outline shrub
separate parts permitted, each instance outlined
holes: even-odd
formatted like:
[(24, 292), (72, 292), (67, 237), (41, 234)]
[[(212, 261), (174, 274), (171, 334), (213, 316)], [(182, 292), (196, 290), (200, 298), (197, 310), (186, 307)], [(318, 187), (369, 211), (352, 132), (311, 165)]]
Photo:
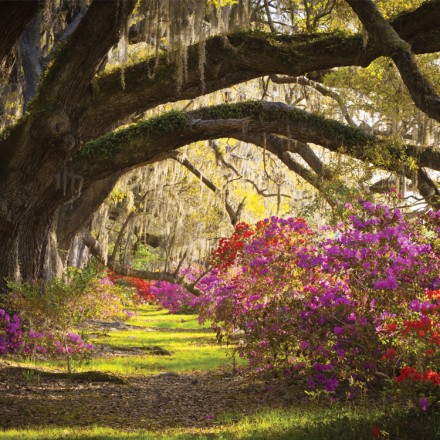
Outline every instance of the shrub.
[(257, 372), (268, 372), (290, 376), (302, 374), (310, 391), (332, 393), (344, 389), (350, 395), (383, 377), (392, 378), (397, 386), (422, 377), (430, 389), (422, 391), (431, 398), (438, 388), (435, 361), (438, 357), (440, 328), (437, 292), (440, 270), (438, 213), (431, 213), (411, 223), (403, 219), (399, 210), (361, 200), (357, 208), (346, 205), (347, 218), (335, 227), (312, 232), (303, 220), (272, 218), (258, 223), (253, 227), (240, 223), (230, 239), (223, 239), (213, 255), (214, 270), (199, 283), (206, 293), (202, 301), (201, 321), (211, 318), (220, 340), (239, 334), (238, 349), (240, 356), (247, 357), (251, 369)]
[[(20, 320), (15, 315), (12, 321), (7, 314), (2, 319), (7, 323), (0, 328), (0, 337), (9, 352), (13, 351), (28, 356), (42, 355), (53, 358), (63, 358), (70, 373), (73, 361), (80, 362), (89, 359), (93, 350), (93, 346), (84, 342), (81, 336), (74, 332), (75, 327), (90, 319), (127, 319), (128, 315), (124, 311), (124, 307), (131, 304), (131, 297), (124, 288), (115, 285), (106, 277), (102, 277), (100, 271), (93, 266), (82, 270), (69, 268), (65, 279), (40, 280), (30, 283), (7, 283), (12, 292), (6, 299), (8, 308), (19, 312), (20, 316), (26, 327), (25, 331), (21, 330)], [(15, 340), (17, 349), (11, 350)], [(11, 335), (15, 334), (15, 339)]]

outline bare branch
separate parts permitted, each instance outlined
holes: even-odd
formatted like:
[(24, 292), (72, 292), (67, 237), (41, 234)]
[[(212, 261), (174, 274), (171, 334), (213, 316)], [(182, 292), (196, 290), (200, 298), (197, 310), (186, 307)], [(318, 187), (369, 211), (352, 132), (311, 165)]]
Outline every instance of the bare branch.
[[(174, 152), (169, 156), (174, 159), (181, 164), (200, 180), (203, 184), (207, 186), (210, 190), (216, 194), (221, 194), (222, 191), (209, 179), (203, 175), (203, 174), (185, 155), (180, 152)], [(240, 204), (237, 209), (234, 209), (228, 201), (226, 196), (224, 202), (226, 211), (228, 215), (233, 226), (237, 223), (239, 215), (239, 211), (241, 211)]]
[(277, 75), (270, 75), (270, 79), (275, 83), (280, 84), (292, 84), (292, 83), (301, 85), (311, 87), (317, 91), (324, 96), (327, 96), (333, 99), (339, 106), (341, 110), (343, 116), (348, 123), (352, 126), (357, 126), (357, 125), (352, 118), (344, 101), (339, 94), (330, 88), (323, 85), (322, 83), (316, 82), (304, 76), (294, 77), (289, 76), (285, 77), (281, 77)]
[(178, 264), (175, 271), (174, 270), (173, 275), (177, 277), (184, 261), (186, 258), (187, 254), (186, 250), (184, 254)]

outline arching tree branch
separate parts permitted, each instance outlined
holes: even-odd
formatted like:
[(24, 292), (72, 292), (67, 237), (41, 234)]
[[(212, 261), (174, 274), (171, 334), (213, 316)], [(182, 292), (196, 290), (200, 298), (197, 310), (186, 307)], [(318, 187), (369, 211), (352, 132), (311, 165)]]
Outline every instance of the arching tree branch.
[[(276, 74), (295, 76), (303, 75), (308, 72), (342, 66), (366, 66), (376, 58), (385, 54), (380, 44), (370, 45), (364, 49), (361, 35), (324, 34), (315, 35), (276, 36), (272, 34), (254, 33), (241, 33), (222, 37), (209, 38), (206, 42), (206, 67), (204, 77), (204, 93), (209, 93), (242, 82), (265, 75)], [(120, 85), (121, 72), (117, 71), (103, 76), (97, 80), (93, 91), (84, 96), (83, 106), (84, 110), (80, 122), (78, 135), (84, 142), (102, 135), (124, 121), (131, 114), (151, 108), (163, 103), (184, 99), (192, 99), (202, 94), (198, 65), (199, 47), (195, 45), (188, 48), (188, 63), (187, 80), (182, 86), (180, 94), (177, 94), (175, 77), (176, 67), (173, 63), (168, 63), (165, 56), (160, 59), (157, 68), (155, 57), (125, 68), (125, 90)], [(425, 53), (440, 50), (440, 32), (433, 16), (440, 22), (440, 0), (434, 0), (414, 11), (406, 14), (392, 22), (401, 38), (408, 42), (415, 53)], [(414, 15), (420, 20), (426, 19), (426, 27), (416, 26), (410, 18)], [(149, 77), (148, 72), (156, 72), (153, 78)]]
[(200, 296), (204, 293), (196, 287), (194, 283), (190, 283), (183, 278), (178, 276), (176, 273), (164, 272), (155, 272), (140, 270), (133, 269), (125, 267), (115, 264), (109, 267), (115, 274), (125, 276), (143, 279), (153, 281), (163, 281), (171, 283), (180, 285), (195, 296)]
[[(367, 161), (381, 168), (396, 172), (404, 165), (407, 158), (411, 157), (420, 166), (440, 171), (440, 152), (434, 148), (420, 148), (414, 145), (379, 139), (357, 128), (279, 103), (246, 102), (248, 103), (228, 104), (204, 108), (186, 113), (173, 112), (107, 135), (100, 139), (89, 143), (75, 158), (73, 162), (76, 172), (84, 177), (84, 185), (87, 181), (103, 178), (117, 170), (125, 171), (141, 164), (163, 159), (179, 147), (193, 142), (224, 137), (232, 137), (242, 140), (251, 139), (254, 133), (270, 133), (306, 143), (308, 142), (322, 146), (330, 151), (342, 153), (360, 160)], [(288, 151), (289, 142), (283, 144)]]
[[(266, 148), (312, 184), (319, 185), (319, 177), (327, 175), (322, 171), (322, 165), (311, 160), (310, 152), (302, 155), (316, 172), (316, 176), (291, 163), (291, 157), (283, 153), (300, 152), (304, 142), (310, 142), (324, 147), (333, 152), (339, 152), (357, 159), (369, 162), (383, 169), (414, 179), (414, 169), (406, 164), (407, 158), (412, 158), (419, 168), (426, 167), (440, 171), (440, 152), (433, 148), (422, 149), (413, 145), (381, 140), (357, 128), (351, 127), (339, 122), (330, 120), (278, 103), (251, 102), (217, 106), (186, 113), (173, 112), (108, 135), (101, 139), (91, 143), (74, 158), (73, 165), (76, 173), (83, 176), (83, 195), (85, 199), (90, 192), (96, 209), (104, 199), (105, 189), (100, 192), (96, 189), (97, 180), (102, 180), (104, 186), (124, 173), (138, 166), (161, 160), (172, 156), (177, 148), (197, 141), (229, 137), (263, 146), (263, 133), (266, 133)], [(438, 206), (436, 185), (422, 170), (417, 180), (422, 194), (428, 196), (433, 206)], [(74, 201), (75, 212), (79, 209), (81, 200)], [(90, 212), (91, 204), (86, 209)]]
[(432, 118), (440, 122), (440, 97), (429, 82), (421, 72), (414, 57), (410, 44), (402, 39), (396, 31), (384, 18), (372, 0), (346, 0), (358, 16), (367, 31), (372, 45), (382, 44), (387, 55), (391, 57), (396, 65), (404, 82), (407, 87), (412, 98), (417, 107)]

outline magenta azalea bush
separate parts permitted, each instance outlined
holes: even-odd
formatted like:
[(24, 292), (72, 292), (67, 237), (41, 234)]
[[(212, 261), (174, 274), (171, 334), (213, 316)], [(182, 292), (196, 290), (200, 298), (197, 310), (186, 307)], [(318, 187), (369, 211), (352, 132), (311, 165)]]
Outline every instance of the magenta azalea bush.
[(89, 360), (94, 352), (94, 346), (85, 342), (79, 334), (72, 332), (65, 334), (57, 334), (46, 332), (40, 332), (28, 331), (23, 334), (23, 344), (21, 350), (21, 354), (30, 357), (34, 357), (40, 355), (54, 359), (59, 359), (66, 362), (66, 367), (69, 373), (72, 371), (72, 363), (75, 362), (78, 364)]
[(196, 313), (199, 299), (190, 293), (183, 287), (179, 285), (170, 283), (163, 281), (156, 281), (151, 283), (150, 291), (153, 296), (156, 303), (167, 309), (172, 313)]
[(10, 316), (5, 310), (0, 308), (0, 355), (3, 355), (11, 353), (16, 353), (21, 348), (22, 344), (22, 332), (20, 318), (16, 315)]
[(20, 319), (17, 315), (10, 316), (4, 309), (0, 309), (0, 355), (14, 354), (19, 356), (34, 357), (37, 355), (41, 355), (52, 358), (66, 360), (68, 372), (71, 372), (71, 366), (73, 361), (82, 362), (90, 358), (94, 350), (93, 345), (86, 343), (80, 335), (72, 332), (65, 334), (61, 334), (46, 332), (36, 332), (31, 330), (23, 331)]
[[(439, 299), (438, 290), (440, 282), (439, 233), (440, 213), (430, 213), (414, 222), (405, 221), (399, 210), (361, 200), (358, 208), (346, 205), (347, 219), (333, 228), (327, 227), (313, 233), (303, 219), (282, 219), (275, 217), (259, 222), (253, 227), (241, 223), (231, 238), (223, 240), (214, 254), (215, 267), (198, 285), (206, 292), (201, 302), (201, 321), (211, 319), (220, 339), (236, 337), (239, 355), (247, 358), (252, 371), (304, 377), (310, 391), (331, 393), (342, 391), (351, 394), (368, 385), (374, 385), (384, 378), (392, 379), (396, 385), (411, 382), (429, 397), (433, 391), (438, 392), (438, 367), (440, 338)], [(404, 373), (407, 366), (421, 376)]]
[[(200, 298), (187, 291), (187, 289), (180, 285), (162, 281), (152, 281), (150, 284), (150, 293), (157, 304), (173, 313), (197, 313), (200, 300)], [(194, 265), (190, 267), (180, 270), (179, 276), (183, 278), (190, 283), (197, 281), (199, 277), (203, 272), (199, 266)]]

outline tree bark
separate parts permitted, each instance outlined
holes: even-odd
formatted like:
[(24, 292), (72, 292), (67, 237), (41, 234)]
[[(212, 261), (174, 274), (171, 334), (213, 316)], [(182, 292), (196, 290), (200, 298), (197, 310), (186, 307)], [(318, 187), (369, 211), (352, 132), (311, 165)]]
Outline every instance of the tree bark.
[[(440, 152), (434, 148), (421, 149), (413, 145), (384, 141), (358, 128), (349, 126), (339, 122), (326, 119), (280, 103), (269, 103), (254, 102), (216, 106), (185, 113), (170, 113), (149, 121), (140, 123), (91, 143), (74, 157), (72, 165), (76, 173), (83, 177), (83, 192), (81, 197), (73, 203), (71, 208), (63, 208), (63, 220), (59, 235), (64, 249), (68, 248), (76, 231), (84, 226), (110, 192), (113, 185), (121, 175), (139, 166), (174, 157), (176, 149), (193, 142), (228, 137), (255, 144), (278, 156), (287, 166), (319, 190), (323, 188), (321, 178), (330, 178), (329, 172), (304, 144), (308, 142), (323, 146), (333, 152), (339, 152), (357, 159), (370, 162), (383, 169), (414, 179), (415, 171), (404, 162), (409, 157), (413, 158), (419, 166), (418, 179), (419, 191), (433, 207), (440, 207), (435, 184), (421, 168), (426, 167), (440, 171)], [(291, 158), (290, 153), (298, 153), (304, 158), (314, 172), (302, 167)], [(45, 196), (56, 201), (56, 192)], [(336, 201), (328, 200), (329, 204), (334, 205)], [(58, 203), (62, 203), (63, 194)], [(267, 135), (265, 143), (263, 134)]]
[(440, 122), (440, 97), (436, 92), (431, 84), (420, 71), (410, 46), (407, 42), (402, 39), (396, 31), (384, 18), (372, 0), (346, 0), (358, 16), (368, 33), (373, 45), (381, 44), (385, 50), (385, 54), (392, 58), (400, 73), (401, 77), (405, 84), (416, 106), (430, 117)]
[(2, 0), (0, 3), (0, 67), (4, 60), (8, 55), (24, 30), (29, 22), (38, 14), (41, 4), (39, 1), (29, 0), (15, 1), (17, 0)]
[[(104, 75), (96, 81), (95, 87), (84, 96), (82, 114), (77, 134), (83, 142), (99, 137), (121, 124), (132, 114), (148, 110), (163, 103), (194, 98), (235, 84), (266, 75), (275, 74), (298, 76), (311, 72), (345, 66), (367, 66), (376, 58), (386, 55), (386, 51), (379, 42), (364, 47), (362, 35), (320, 34), (319, 39), (312, 35), (277, 36), (273, 34), (255, 33), (250, 32), (211, 38), (205, 41), (206, 61), (203, 92), (201, 84), (198, 64), (199, 52), (198, 44), (188, 47), (188, 60), (187, 79), (178, 94), (176, 89), (175, 64), (168, 62), (166, 56), (161, 57), (157, 66), (155, 57), (124, 68), (125, 90), (120, 86), (121, 70)], [(440, 0), (435, 0), (410, 13), (404, 14), (390, 23), (396, 30), (401, 38), (407, 42), (415, 53), (427, 53), (440, 51), (440, 32), (437, 25), (440, 20)], [(426, 26), (414, 23), (411, 17), (426, 22)], [(154, 73), (153, 78), (148, 74)]]
[(119, 38), (121, 29), (126, 25), (127, 19), (134, 5), (134, 0), (120, 3), (116, 0), (95, 1), (95, 0), (71, 37), (61, 50), (40, 87), (40, 94), (35, 98), (33, 110), (28, 117), (14, 127), (8, 137), (0, 141), (0, 185), (2, 189), (0, 197), (0, 237), (4, 251), (0, 257), (0, 279), (17, 278), (18, 272), (24, 280), (40, 278), (45, 243), (52, 223), (53, 216), (58, 206), (53, 201), (44, 197), (47, 189), (56, 186), (56, 176), (80, 145), (76, 140), (75, 130), (78, 124), (78, 104), (89, 86), (102, 59)]

